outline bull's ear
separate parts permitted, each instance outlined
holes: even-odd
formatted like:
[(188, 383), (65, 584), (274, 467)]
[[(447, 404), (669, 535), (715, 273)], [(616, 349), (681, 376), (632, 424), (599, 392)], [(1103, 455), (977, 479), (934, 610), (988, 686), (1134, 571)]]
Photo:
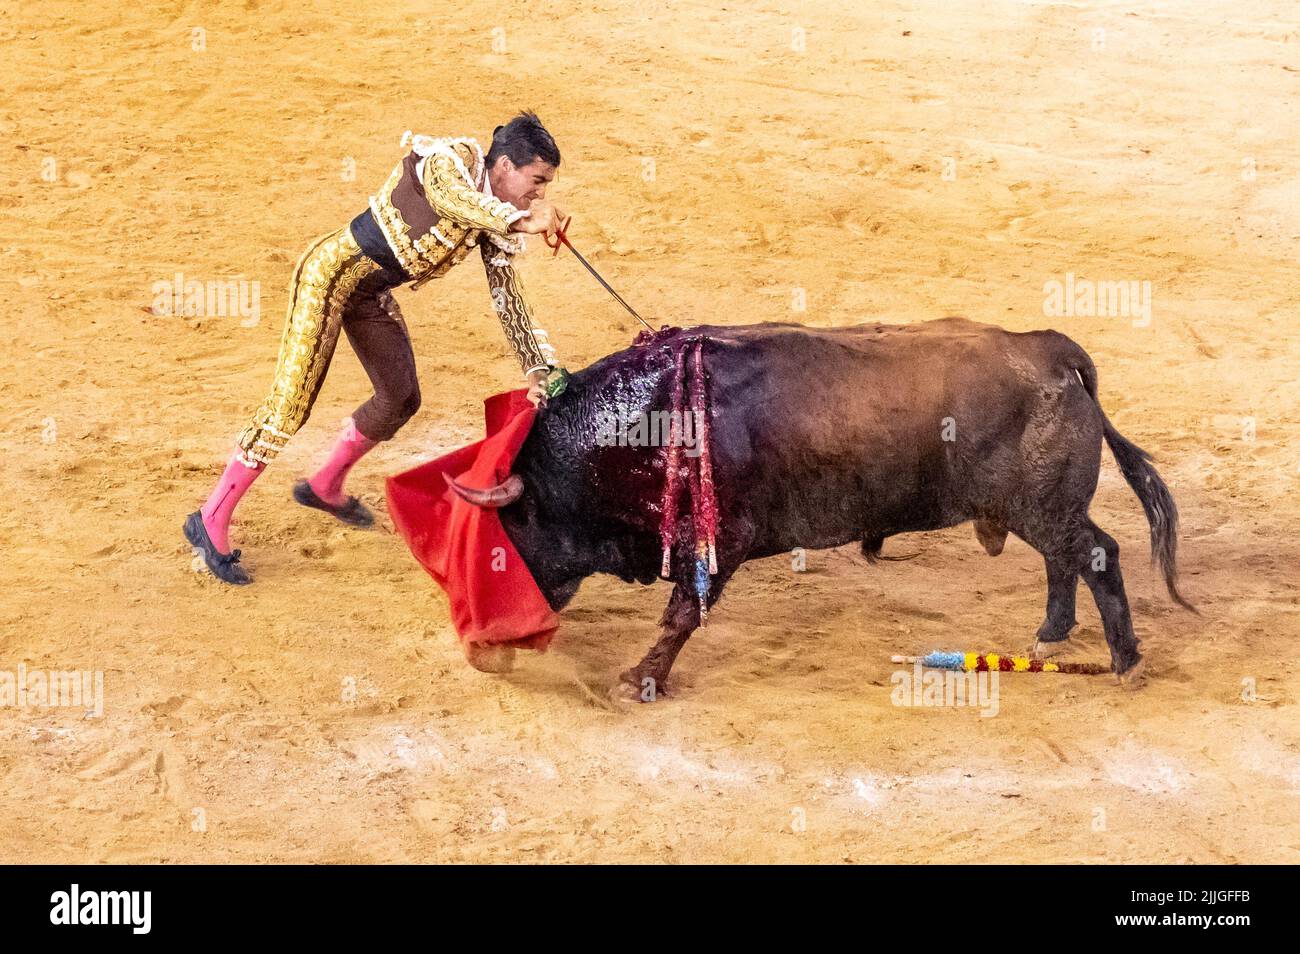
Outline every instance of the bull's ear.
[(456, 494), (468, 502), (477, 506), (496, 509), (509, 505), (518, 499), (522, 494), (524, 487), (523, 479), (518, 474), (512, 474), (502, 483), (489, 489), (477, 489), (466, 487), (444, 472), (444, 479)]

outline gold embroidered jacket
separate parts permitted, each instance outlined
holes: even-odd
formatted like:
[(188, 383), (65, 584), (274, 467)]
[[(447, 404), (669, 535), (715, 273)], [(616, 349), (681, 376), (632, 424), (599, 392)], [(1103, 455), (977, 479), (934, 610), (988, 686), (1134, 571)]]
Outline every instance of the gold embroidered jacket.
[(378, 193), (370, 198), (370, 207), (387, 243), (400, 264), (414, 280), (413, 288), (441, 275), (464, 259), (476, 245), (480, 250), (494, 307), (525, 374), (547, 367), (553, 352), (543, 331), (533, 328), (531, 309), (511, 259), (524, 249), (522, 234), (510, 233), (509, 226), (525, 212), (492, 196), (483, 149), (471, 138), (434, 139), (415, 135), (411, 151), (392, 172)]

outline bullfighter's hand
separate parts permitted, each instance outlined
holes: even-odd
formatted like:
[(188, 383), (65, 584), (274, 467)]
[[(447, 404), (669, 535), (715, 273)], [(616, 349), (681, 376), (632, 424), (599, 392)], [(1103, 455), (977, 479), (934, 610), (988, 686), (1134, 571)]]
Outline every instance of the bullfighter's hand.
[(529, 382), (527, 399), (537, 407), (542, 407), (546, 405), (546, 382), (549, 372), (539, 369), (531, 373), (528, 377)]
[(565, 220), (565, 216), (562, 210), (552, 202), (538, 199), (532, 202), (528, 210), (511, 224), (510, 229), (531, 234), (547, 234), (552, 239)]

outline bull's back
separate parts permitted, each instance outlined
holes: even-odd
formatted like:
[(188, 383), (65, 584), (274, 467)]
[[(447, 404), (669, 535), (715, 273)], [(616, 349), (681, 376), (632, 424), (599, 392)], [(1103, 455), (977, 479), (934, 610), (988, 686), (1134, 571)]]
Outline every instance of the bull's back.
[[(652, 342), (610, 356), (576, 374), (573, 413), (566, 413), (561, 444), (583, 429), (581, 422), (633, 408), (670, 408), (674, 386), (673, 356), (685, 339), (701, 339), (708, 378), (713, 466), (722, 508), (754, 522), (758, 552), (840, 545), (862, 537), (936, 528), (969, 519), (958, 482), (971, 476), (954, 473), (952, 449), (958, 440), (977, 457), (1024, 423), (1017, 420), (1062, 347), (1074, 344), (1052, 332), (1014, 333), (957, 317), (909, 325), (867, 324), (836, 328), (815, 328), (798, 325), (701, 326), (659, 336)], [(572, 455), (590, 465), (584, 499), (602, 501), (608, 518), (656, 529), (658, 516), (644, 501), (654, 501), (663, 483), (662, 455), (653, 447), (596, 446)]]
[(911, 325), (870, 324), (824, 330), (785, 324), (691, 329), (708, 337), (715, 470), (744, 497), (743, 506), (759, 525), (760, 549), (775, 553), (794, 546), (817, 547), (839, 545), (863, 537), (939, 528), (971, 518), (970, 507), (979, 489), (961, 462), (1002, 453), (1013, 441), (1042, 383), (1057, 363), (1058, 337), (1048, 333), (1017, 334), (957, 317)]

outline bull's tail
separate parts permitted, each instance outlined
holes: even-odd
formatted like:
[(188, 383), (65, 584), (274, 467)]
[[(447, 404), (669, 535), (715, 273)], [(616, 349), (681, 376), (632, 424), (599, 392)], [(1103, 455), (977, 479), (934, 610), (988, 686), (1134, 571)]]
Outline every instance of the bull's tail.
[(1125, 479), (1142, 504), (1150, 527), (1153, 565), (1158, 561), (1169, 595), (1176, 603), (1194, 613), (1199, 611), (1178, 592), (1176, 555), (1177, 547), (1178, 512), (1173, 496), (1151, 462), (1151, 455), (1127, 439), (1111, 424), (1099, 402), (1096, 369), (1090, 357), (1076, 345), (1071, 365), (1078, 374), (1087, 392), (1096, 404), (1102, 416), (1105, 438)]

